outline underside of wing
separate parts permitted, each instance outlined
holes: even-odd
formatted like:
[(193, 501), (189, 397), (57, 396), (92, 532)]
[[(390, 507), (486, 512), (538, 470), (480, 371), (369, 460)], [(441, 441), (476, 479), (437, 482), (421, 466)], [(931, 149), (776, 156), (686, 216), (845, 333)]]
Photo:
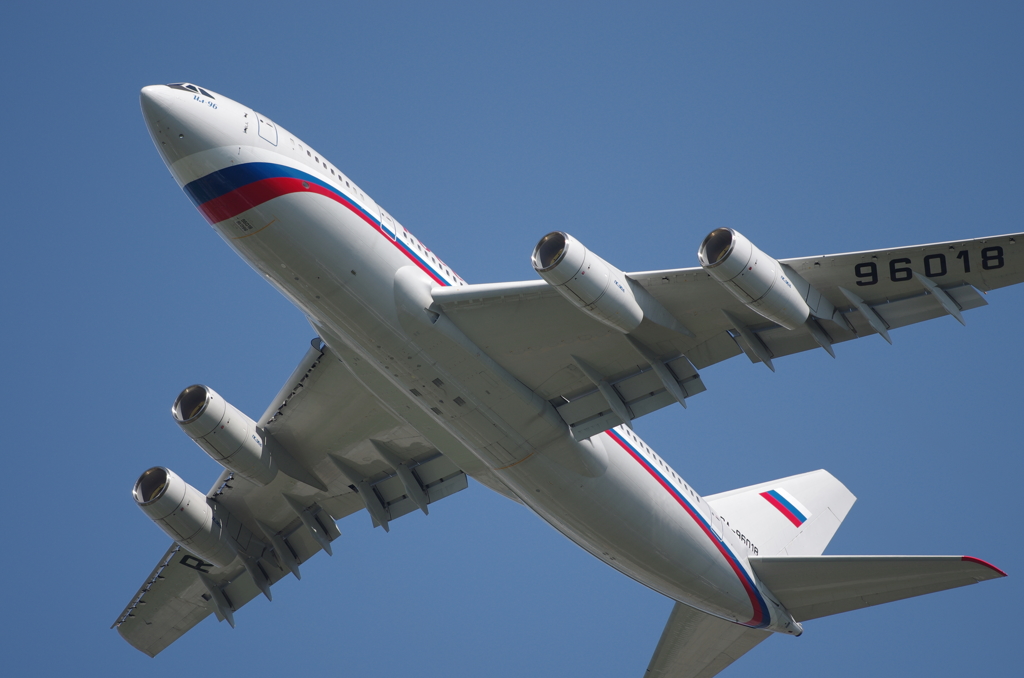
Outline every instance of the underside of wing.
[(646, 678), (712, 678), (758, 644), (770, 636), (770, 632), (744, 627), (712, 616), (680, 603), (676, 603), (667, 623), (645, 674)]
[(982, 292), (1024, 281), (1024, 255), (1016, 246), (1023, 233), (964, 241), (776, 261), (784, 279), (811, 311), (805, 323), (790, 329), (768, 318), (774, 315), (764, 301), (745, 303), (702, 267), (623, 274), (635, 298), (644, 302), (644, 320), (627, 333), (569, 301), (555, 286), (543, 280), (433, 289), (434, 309), (445, 314), (466, 337), (527, 387), (553, 404), (579, 439), (687, 399), (706, 389), (698, 370), (743, 353), (774, 370), (773, 359), (803, 351), (823, 349), (834, 355), (833, 345), (875, 333), (890, 341), (889, 330), (947, 315), (963, 322), (962, 312), (986, 305)]
[(362, 386), (328, 348), (318, 346), (309, 351), (258, 423), (268, 442), (273, 438), (279, 471), (270, 483), (260, 486), (226, 469), (205, 498), (212, 509), (214, 527), (235, 558), (222, 566), (174, 543), (113, 625), (129, 643), (152, 657), (211, 613), (234, 626), (234, 612), (261, 593), (270, 598), (272, 585), (289, 574), (299, 577), (301, 564), (321, 551), (333, 552), (331, 544), (340, 534), (334, 522), (365, 508), (373, 524), (388, 530), (390, 522), (416, 509), (427, 513), (429, 504), (467, 487), (466, 473), (429, 443), (416, 429), (398, 418)]
[[(435, 303), (466, 336), (518, 380), (546, 400), (550, 401), (580, 440), (705, 391), (697, 369), (740, 353), (740, 349), (722, 327), (719, 340), (694, 353), (703, 364), (697, 364), (690, 354), (697, 344), (692, 338), (645, 320), (629, 337), (575, 308), (544, 281), (472, 286), (433, 290)], [(658, 371), (651, 367), (651, 356), (659, 363)]]

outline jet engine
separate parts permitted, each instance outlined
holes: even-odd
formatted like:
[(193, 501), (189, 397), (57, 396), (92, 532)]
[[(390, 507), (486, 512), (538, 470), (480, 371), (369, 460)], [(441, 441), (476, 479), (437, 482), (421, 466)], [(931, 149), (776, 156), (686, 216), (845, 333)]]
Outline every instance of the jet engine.
[(220, 464), (260, 486), (270, 483), (276, 475), (277, 468), (263, 433), (255, 422), (226, 401), (212, 389), (202, 385), (193, 385), (182, 391), (172, 406), (172, 414), (179, 426), (205, 451)]
[(792, 331), (805, 324), (811, 312), (807, 302), (787, 275), (778, 261), (765, 254), (739, 233), (729, 228), (720, 228), (711, 232), (704, 240), (698, 252), (700, 262), (705, 271), (745, 305), (762, 316)]
[(166, 468), (154, 467), (144, 472), (134, 486), (133, 497), (143, 512), (177, 543), (202, 559), (222, 567), (229, 565), (235, 556), (230, 537), (223, 527), (228, 521), (214, 519), (214, 509), (203, 494)]
[(533, 267), (541, 277), (574, 305), (601, 322), (625, 333), (635, 330), (644, 318), (644, 313), (625, 274), (589, 250), (575, 238), (563, 232), (552, 232), (543, 237), (535, 248), (532, 257)]

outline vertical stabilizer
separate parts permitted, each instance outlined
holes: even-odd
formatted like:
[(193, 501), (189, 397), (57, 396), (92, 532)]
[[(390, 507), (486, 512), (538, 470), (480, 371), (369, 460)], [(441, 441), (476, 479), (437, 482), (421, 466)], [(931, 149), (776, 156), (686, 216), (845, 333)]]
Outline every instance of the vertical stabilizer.
[(824, 469), (704, 497), (706, 501), (728, 522), (731, 529), (751, 547), (750, 554), (760, 556), (787, 555), (821, 555), (856, 500), (855, 496), (840, 482)]

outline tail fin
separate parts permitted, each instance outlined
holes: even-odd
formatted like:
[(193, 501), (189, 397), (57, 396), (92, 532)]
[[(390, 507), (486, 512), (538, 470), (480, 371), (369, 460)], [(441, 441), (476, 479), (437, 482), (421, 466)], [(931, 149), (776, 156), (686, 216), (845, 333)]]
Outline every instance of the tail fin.
[(843, 484), (826, 471), (819, 470), (705, 497), (714, 510), (753, 545), (751, 553), (761, 556), (787, 555), (792, 556), (821, 554), (846, 516), (856, 499)]

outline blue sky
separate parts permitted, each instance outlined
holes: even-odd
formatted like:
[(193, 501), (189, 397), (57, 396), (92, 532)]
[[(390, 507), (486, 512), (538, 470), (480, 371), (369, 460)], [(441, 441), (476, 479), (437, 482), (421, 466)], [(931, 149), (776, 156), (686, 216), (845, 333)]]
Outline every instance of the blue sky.
[[(322, 557), (237, 615), (237, 630), (209, 619), (152, 661), (108, 628), (163, 552), (167, 538), (132, 504), (130, 489), (141, 470), (161, 463), (204, 490), (217, 477), (218, 467), (177, 430), (168, 409), (181, 387), (202, 381), (258, 417), (304, 352), (312, 333), (302, 316), (223, 245), (173, 182), (152, 146), (139, 112), (138, 90), (148, 84), (189, 80), (250, 105), (314, 145), (471, 283), (534, 278), (528, 255), (542, 234), (564, 229), (625, 271), (693, 266), (701, 239), (714, 227), (733, 226), (777, 258), (915, 244), (1023, 231), (1022, 10), (1018, 3), (859, 3), (849, 8), (815, 3), (581, 4), (521, 3), (502, 9), (483, 3), (113, 3), (11, 6), (0, 29), (4, 79), (2, 185), (5, 241), (2, 351), (5, 445), (3, 617), (0, 641), (6, 672), (40, 674), (181, 676), (183, 671), (458, 676), (643, 675), (671, 603), (592, 559), (524, 509), (477, 485), (381, 532), (362, 514), (344, 519), (333, 558)], [(948, 317), (893, 333), (894, 347), (875, 337), (838, 346), (836, 361), (820, 351), (776, 361), (777, 374), (739, 358), (703, 371), (707, 393), (637, 422), (637, 431), (693, 485), (706, 494), (818, 468), (828, 468), (860, 498), (827, 553), (971, 554), (1008, 570), (1007, 579), (807, 623), (803, 638), (770, 638), (723, 675), (1003, 675), (1017, 670), (1017, 607), (1024, 598), (1021, 572), (1021, 337), (1024, 289), (990, 293), (990, 306), (968, 313), (966, 329)]]

